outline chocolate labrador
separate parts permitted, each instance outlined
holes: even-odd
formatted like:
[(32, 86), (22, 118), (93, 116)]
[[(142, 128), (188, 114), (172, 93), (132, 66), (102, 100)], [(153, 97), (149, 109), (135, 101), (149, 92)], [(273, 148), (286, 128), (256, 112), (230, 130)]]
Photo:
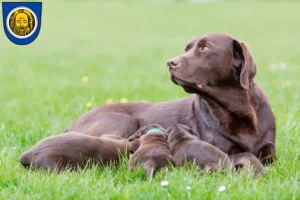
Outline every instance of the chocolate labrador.
[(171, 126), (167, 130), (168, 134), (168, 141), (174, 160), (176, 167), (183, 166), (187, 162), (196, 164), (201, 171), (205, 171), (214, 172), (219, 169), (224, 170), (233, 170), (233, 165), (229, 158), (226, 154), (216, 147), (206, 142), (202, 141), (198, 138), (196, 133), (186, 126), (180, 124), (176, 124)]
[(69, 133), (52, 136), (44, 139), (39, 142), (29, 150), (21, 155), (20, 160), (21, 164), (25, 167), (31, 167), (35, 169), (41, 168), (59, 172), (65, 169), (76, 170), (85, 167), (89, 164), (95, 164), (106, 165), (110, 163), (115, 164), (119, 163), (120, 156), (129, 156), (130, 147), (128, 147), (127, 140), (117, 136), (111, 135), (100, 137), (95, 137), (80, 133), (70, 132)]
[(257, 71), (255, 63), (246, 44), (227, 34), (205, 34), (191, 40), (187, 45), (184, 53), (168, 61), (167, 65), (172, 82), (181, 86), (186, 92), (194, 94), (186, 98), (160, 103), (124, 103), (104, 105), (93, 109), (81, 116), (68, 128), (65, 132), (75, 131), (94, 136), (100, 136), (104, 134), (114, 134), (125, 138), (130, 136), (141, 127), (151, 124), (160, 124), (164, 129), (173, 124), (183, 124), (191, 128), (201, 140), (210, 143), (229, 155), (245, 152), (250, 152), (260, 159), (262, 163), (272, 162), (276, 158), (275, 143), (275, 118), (265, 93), (253, 80)]
[(133, 171), (136, 166), (144, 166), (146, 172), (146, 176), (151, 180), (155, 172), (160, 169), (169, 165), (174, 165), (173, 157), (172, 156), (171, 151), (167, 142), (167, 138), (168, 136), (164, 129), (158, 125), (152, 124), (144, 127), (139, 130), (130, 137), (129, 136), (129, 141), (134, 142), (138, 140), (139, 146), (132, 156), (130, 157), (129, 162), (129, 168)]

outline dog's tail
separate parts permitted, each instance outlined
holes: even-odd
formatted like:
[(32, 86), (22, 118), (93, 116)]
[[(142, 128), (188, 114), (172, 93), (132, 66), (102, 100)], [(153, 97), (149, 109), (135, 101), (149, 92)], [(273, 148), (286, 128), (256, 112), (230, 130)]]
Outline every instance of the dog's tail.
[(146, 175), (149, 180), (151, 181), (153, 179), (153, 175), (156, 168), (156, 165), (154, 161), (153, 160), (149, 160), (144, 163), (144, 167), (146, 171)]

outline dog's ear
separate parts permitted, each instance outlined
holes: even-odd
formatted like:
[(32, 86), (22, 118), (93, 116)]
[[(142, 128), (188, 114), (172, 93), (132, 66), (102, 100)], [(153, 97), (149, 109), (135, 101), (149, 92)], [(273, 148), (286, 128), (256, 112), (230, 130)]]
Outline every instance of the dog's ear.
[(235, 76), (239, 79), (240, 83), (243, 88), (248, 90), (250, 81), (253, 79), (256, 74), (256, 65), (253, 60), (252, 56), (250, 54), (247, 46), (244, 42), (240, 42), (236, 40), (233, 40), (233, 65), (235, 72)]

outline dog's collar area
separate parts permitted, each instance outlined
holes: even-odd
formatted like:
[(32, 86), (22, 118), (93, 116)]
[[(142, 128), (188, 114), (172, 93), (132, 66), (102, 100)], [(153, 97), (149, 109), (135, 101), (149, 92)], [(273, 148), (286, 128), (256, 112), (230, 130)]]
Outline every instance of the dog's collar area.
[(163, 133), (163, 131), (161, 129), (157, 128), (153, 128), (149, 130), (145, 133), (148, 134), (153, 133), (157, 132), (155, 133), (159, 132)]

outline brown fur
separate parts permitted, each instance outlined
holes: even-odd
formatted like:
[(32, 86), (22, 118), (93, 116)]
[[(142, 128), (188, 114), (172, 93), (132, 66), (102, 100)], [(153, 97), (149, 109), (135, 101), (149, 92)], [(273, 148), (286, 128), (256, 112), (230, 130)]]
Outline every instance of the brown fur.
[(61, 171), (67, 168), (74, 170), (85, 167), (89, 164), (95, 164), (106, 165), (110, 163), (118, 164), (120, 156), (129, 156), (129, 148), (125, 139), (115, 136), (104, 136), (100, 138), (74, 132), (70, 132), (70, 133), (53, 136), (43, 139), (29, 150), (22, 154), (20, 158), (20, 161), (23, 166), (27, 167), (47, 169)]
[(230, 155), (246, 152), (252, 153), (264, 164), (272, 162), (276, 158), (275, 139), (275, 118), (266, 96), (262, 90), (253, 80), (256, 74), (256, 65), (246, 45), (228, 34), (206, 34), (195, 38), (187, 44), (185, 53), (172, 59), (168, 63), (170, 77), (173, 82), (181, 86), (186, 92), (195, 94), (189, 97), (161, 103), (125, 103), (105, 105), (95, 108), (81, 116), (68, 128), (65, 132), (77, 131), (88, 135), (99, 136), (109, 134), (114, 134), (124, 138), (129, 137), (141, 127), (151, 124), (158, 124), (165, 128), (173, 124), (184, 124), (193, 130), (201, 140), (211, 144)]
[(249, 166), (254, 172), (255, 176), (265, 175), (263, 174), (265, 174), (263, 166), (260, 162), (253, 154), (246, 152), (244, 153), (243, 153), (232, 155), (229, 157), (233, 164), (236, 169), (238, 169), (242, 167)]
[[(132, 171), (138, 165), (142, 165), (146, 171), (146, 176), (151, 180), (155, 172), (160, 169), (169, 165), (169, 164), (173, 165), (173, 160), (171, 152), (169, 146), (167, 142), (167, 134), (163, 128), (158, 125), (149, 125), (144, 127), (136, 132), (130, 139), (134, 141), (138, 140), (140, 145), (139, 147), (130, 158), (129, 163), (129, 167)], [(155, 132), (147, 134), (145, 133), (152, 128), (160, 128), (164, 133), (159, 132)]]
[(185, 162), (195, 163), (201, 171), (206, 170), (210, 170), (208, 171), (213, 172), (218, 169), (225, 170), (227, 169), (232, 170), (232, 164), (228, 156), (223, 152), (214, 146), (210, 144), (200, 140), (193, 131), (189, 128), (185, 126), (180, 124), (170, 126), (167, 130), (168, 134), (169, 134), (168, 138), (168, 142), (174, 159), (175, 165), (177, 167), (184, 165)]
[[(263, 163), (271, 162), (276, 158), (275, 145), (275, 118), (264, 93), (253, 81), (257, 71), (257, 67), (249, 51), (247, 46), (244, 42), (240, 42), (231, 36), (224, 34), (209, 34), (198, 37), (188, 44), (185, 54), (169, 61), (170, 76), (174, 83), (181, 85), (186, 91), (196, 93), (201, 96), (202, 105), (195, 104), (195, 109), (198, 110), (202, 108), (208, 110), (211, 115), (212, 121), (216, 121), (215, 125), (206, 119), (206, 125), (200, 128), (204, 133), (207, 129), (216, 129), (219, 134), (237, 144), (232, 146), (229, 150), (225, 150), (224, 146), (220, 146), (212, 143), (227, 153), (232, 154), (243, 152), (250, 152), (261, 159)], [(203, 46), (209, 46), (208, 50), (204, 51), (199, 50)], [(205, 140), (208, 135), (203, 134), (200, 138)], [(221, 141), (215, 140), (218, 144)], [(211, 61), (211, 57), (216, 58)], [(189, 76), (193, 78), (185, 79)], [(192, 74), (198, 74), (196, 77)], [(204, 115), (199, 113), (199, 116)]]

